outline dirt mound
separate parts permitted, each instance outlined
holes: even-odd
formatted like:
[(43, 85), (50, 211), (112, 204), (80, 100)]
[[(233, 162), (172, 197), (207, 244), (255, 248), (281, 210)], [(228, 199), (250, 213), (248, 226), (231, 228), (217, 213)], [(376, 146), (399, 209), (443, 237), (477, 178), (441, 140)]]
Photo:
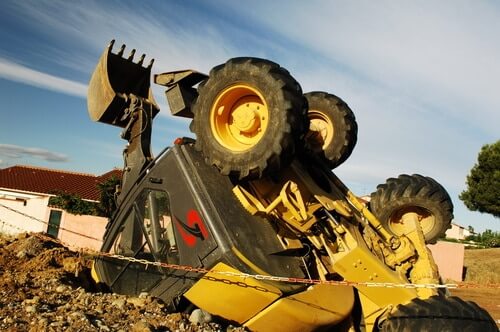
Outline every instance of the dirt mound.
[(223, 322), (191, 323), (188, 314), (167, 312), (165, 305), (157, 299), (148, 296), (134, 297), (98, 292), (91, 280), (89, 268), (91, 260), (58, 244), (33, 235), (22, 234), (17, 237), (8, 237), (0, 235), (0, 331), (133, 331), (137, 332), (158, 331), (244, 331), (244, 328), (234, 327)]

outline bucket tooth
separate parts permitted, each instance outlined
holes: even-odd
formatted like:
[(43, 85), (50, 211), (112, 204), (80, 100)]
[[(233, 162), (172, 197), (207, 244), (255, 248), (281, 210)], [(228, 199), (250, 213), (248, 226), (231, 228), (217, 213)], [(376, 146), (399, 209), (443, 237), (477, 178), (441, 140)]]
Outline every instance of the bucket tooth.
[(109, 51), (110, 53), (114, 45), (115, 41), (114, 39), (112, 40), (111, 40), (108, 46)]
[[(122, 45), (120, 49), (117, 54), (117, 55), (121, 57), (121, 55), (122, 57), (126, 46), (127, 45), (123, 44)], [(111, 49), (110, 50), (111, 52)]]
[(144, 99), (153, 105), (153, 117), (158, 113), (159, 109), (154, 99), (150, 86), (150, 79), (153, 60), (152, 59), (148, 67), (142, 67), (145, 57), (144, 53), (140, 58), (138, 63), (133, 62), (133, 60), (136, 50), (132, 50), (128, 58), (122, 57), (126, 46), (123, 44), (116, 55), (111, 51), (115, 41), (111, 41), (109, 45), (104, 51), (96, 67), (89, 83), (88, 96), (87, 100), (89, 115), (92, 120), (114, 125), (123, 128), (127, 125), (128, 121), (126, 114), (128, 106), (128, 95), (131, 94)]
[(129, 61), (132, 61), (136, 51), (137, 50), (133, 49), (132, 50), (129, 55), (128, 58)]
[(142, 54), (137, 64), (142, 66), (143, 62), (145, 58), (145, 54)]
[(147, 67), (147, 69), (151, 69), (153, 65), (154, 61), (154, 58), (152, 58), (149, 63)]

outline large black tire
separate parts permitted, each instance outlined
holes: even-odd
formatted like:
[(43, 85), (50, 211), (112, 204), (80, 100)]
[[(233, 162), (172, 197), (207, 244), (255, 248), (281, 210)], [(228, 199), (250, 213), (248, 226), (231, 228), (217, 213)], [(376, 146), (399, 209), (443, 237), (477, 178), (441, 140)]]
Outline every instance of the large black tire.
[(320, 157), (332, 169), (343, 163), (351, 154), (357, 142), (357, 131), (358, 129), (354, 114), (345, 102), (336, 96), (328, 93), (315, 91), (304, 94), (308, 102), (308, 116), (310, 120), (310, 129), (306, 137), (306, 150)]
[(411, 332), (415, 331), (424, 332), (428, 332), (441, 331), (439, 332), (473, 331), (488, 332), (493, 331), (497, 332), (498, 330), (494, 321), (486, 311), (473, 302), (464, 301), (457, 297), (434, 296), (426, 300), (416, 299), (406, 305), (398, 305), (394, 313), (389, 315), (387, 319), (381, 323), (380, 332)]
[(274, 62), (256, 58), (232, 58), (225, 63), (212, 69), (208, 79), (200, 84), (198, 91), (199, 95), (193, 105), (194, 119), (191, 128), (197, 137), (195, 148), (203, 153), (208, 163), (217, 167), (222, 174), (240, 178), (259, 178), (266, 174), (274, 172), (289, 164), (295, 155), (296, 150), (303, 145), (303, 141), (309, 125), (307, 114), (307, 102), (297, 81), (284, 69)]
[(419, 175), (407, 175), (403, 174), (396, 178), (391, 178), (387, 179), (386, 183), (377, 186), (377, 191), (371, 194), (370, 208), (373, 213), (387, 229), (396, 235), (404, 234), (408, 227), (402, 221), (401, 216), (407, 212), (415, 212), (419, 215), (420, 223), (425, 237), (426, 243), (435, 243), (437, 239), (443, 236), (445, 232), (451, 225), (451, 221), (453, 218), (453, 205), (449, 195), (443, 187), (432, 178)]

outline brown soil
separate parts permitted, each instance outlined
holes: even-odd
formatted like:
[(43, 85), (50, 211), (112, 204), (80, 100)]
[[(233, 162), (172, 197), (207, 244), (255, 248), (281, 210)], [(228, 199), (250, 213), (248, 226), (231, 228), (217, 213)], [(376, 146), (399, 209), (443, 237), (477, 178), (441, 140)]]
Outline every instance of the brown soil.
[(465, 251), (464, 263), (465, 269), (465, 281), (462, 285), (463, 287), (472, 286), (472, 288), (466, 288), (452, 289), (451, 293), (466, 300), (475, 302), (490, 313), (500, 328), (500, 287), (500, 252), (500, 248), (493, 249), (469, 249)]
[(465, 251), (464, 261), (465, 271), (466, 269), (465, 278), (465, 282), (473, 282), (482, 284), (491, 283), (500, 284), (500, 248), (493, 248), (491, 249), (469, 249)]
[(167, 312), (163, 303), (156, 299), (146, 296), (138, 298), (96, 291), (90, 277), (88, 260), (56, 243), (44, 240), (36, 236), (24, 234), (14, 238), (0, 236), (0, 331), (133, 331), (137, 332), (160, 331), (245, 331), (240, 327), (233, 327), (223, 322), (191, 323), (187, 314)]
[(493, 318), (500, 328), (500, 289), (482, 288), (461, 288), (459, 289), (453, 289), (450, 291), (452, 295), (457, 296), (465, 300), (470, 301), (476, 302), (479, 306), (486, 310)]
[[(133, 331), (138, 332), (161, 331), (246, 331), (240, 327), (234, 327), (223, 321), (214, 321), (207, 323), (191, 323), (186, 313), (169, 313), (162, 301), (146, 296), (137, 298), (128, 296), (98, 292), (90, 277), (89, 267), (90, 261), (58, 244), (35, 235), (22, 234), (16, 237), (0, 236), (0, 331)], [(500, 249), (487, 250), (466, 250), (465, 260), (467, 271), (466, 281), (472, 283), (499, 283)], [(500, 292), (498, 288), (462, 288), (451, 290), (452, 295), (476, 302), (490, 313), (500, 327)]]

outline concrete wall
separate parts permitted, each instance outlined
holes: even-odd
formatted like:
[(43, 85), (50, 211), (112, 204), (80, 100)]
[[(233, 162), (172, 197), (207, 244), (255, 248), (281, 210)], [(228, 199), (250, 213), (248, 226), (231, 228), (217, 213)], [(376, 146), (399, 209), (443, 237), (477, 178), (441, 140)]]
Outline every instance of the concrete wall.
[(75, 215), (64, 212), (62, 216), (58, 238), (63, 242), (72, 247), (81, 248), (87, 248), (99, 251), (102, 244), (102, 239), (108, 219), (103, 217), (90, 216), (86, 215)]
[(435, 261), (438, 266), (440, 274), (444, 282), (448, 279), (455, 281), (462, 281), (463, 274), (464, 258), (464, 251), (465, 249), (463, 244), (448, 242), (440, 241), (433, 245), (428, 245), (428, 247), (431, 251), (433, 255)]
[[(46, 231), (47, 226), (43, 223), (28, 217), (26, 215), (34, 217), (40, 220), (46, 220), (46, 213), (49, 197), (30, 194), (17, 194), (13, 192), (10, 193), (2, 190), (0, 194), (0, 204), (4, 205), (16, 211), (13, 211), (2, 206), (0, 206), (0, 232), (11, 234), (17, 234), (23, 231), (32, 232), (39, 232)], [(15, 227), (11, 227), (12, 223)]]
[[(51, 210), (60, 210), (60, 209), (48, 207), (49, 196), (3, 190), (0, 190), (0, 232), (8, 234), (18, 234), (24, 232), (47, 232), (48, 226), (48, 222)], [(87, 248), (99, 250), (102, 244), (102, 239), (108, 219), (101, 217), (82, 215), (73, 215), (63, 211), (62, 212), (59, 232), (57, 237), (66, 244), (75, 248)]]
[(450, 228), (446, 231), (446, 236), (447, 238), (451, 238), (461, 240), (465, 239), (466, 237), (472, 235), (470, 231), (462, 226), (458, 225), (452, 223)]
[(446, 237), (448, 238), (459, 239), (463, 239), (465, 238), (464, 233), (464, 229), (452, 223), (451, 228), (449, 228), (446, 232)]

